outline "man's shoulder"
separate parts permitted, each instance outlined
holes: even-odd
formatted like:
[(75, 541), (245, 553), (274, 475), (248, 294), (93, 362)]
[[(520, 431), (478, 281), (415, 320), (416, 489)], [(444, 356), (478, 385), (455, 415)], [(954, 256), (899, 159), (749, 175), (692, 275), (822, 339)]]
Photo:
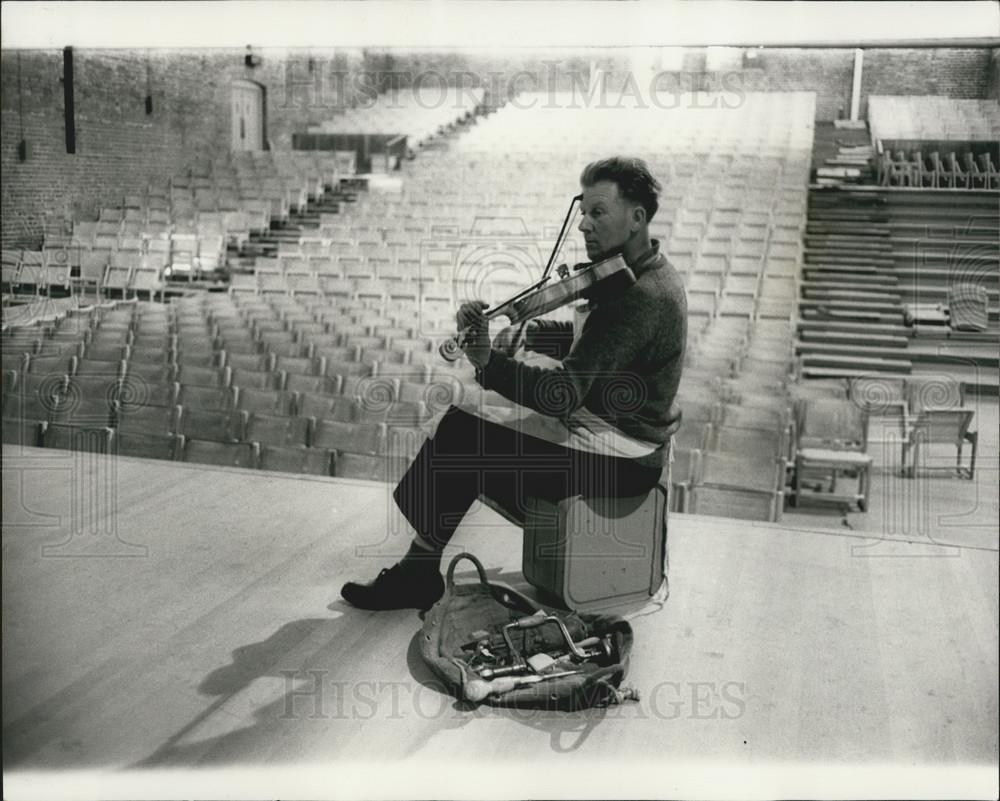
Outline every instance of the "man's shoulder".
[(636, 296), (656, 302), (677, 302), (685, 297), (684, 284), (681, 275), (663, 254), (659, 254), (658, 262), (655, 267), (644, 272), (639, 277), (634, 287), (637, 291)]

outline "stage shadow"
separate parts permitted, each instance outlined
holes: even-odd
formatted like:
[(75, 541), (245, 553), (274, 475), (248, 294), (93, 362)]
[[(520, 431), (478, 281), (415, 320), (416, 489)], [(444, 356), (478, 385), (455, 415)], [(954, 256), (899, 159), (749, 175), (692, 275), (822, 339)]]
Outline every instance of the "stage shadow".
[[(329, 736), (329, 727), (344, 728), (345, 743), (363, 723), (363, 716), (377, 699), (357, 696), (357, 687), (375, 683), (359, 681), (357, 665), (344, 656), (355, 647), (377, 649), (366, 637), (384, 638), (384, 648), (392, 648), (395, 641), (402, 657), (400, 632), (411, 631), (416, 619), (405, 612), (382, 613), (376, 622), (369, 613), (333, 604), (331, 608), (344, 613), (335, 617), (301, 619), (284, 624), (265, 640), (241, 646), (232, 651), (231, 661), (210, 671), (197, 685), (197, 694), (215, 699), (210, 704), (148, 756), (130, 767), (140, 768), (286, 761), (286, 757), (278, 752), (283, 739), (291, 743), (308, 731)], [(287, 761), (298, 761), (299, 755), (293, 751), (287, 755)]]

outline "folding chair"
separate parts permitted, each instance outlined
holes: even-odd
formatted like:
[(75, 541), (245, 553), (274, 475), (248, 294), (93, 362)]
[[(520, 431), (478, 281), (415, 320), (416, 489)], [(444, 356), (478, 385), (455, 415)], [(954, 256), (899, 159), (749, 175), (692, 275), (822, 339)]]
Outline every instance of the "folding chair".
[[(971, 480), (974, 476), (978, 439), (978, 432), (969, 430), (974, 413), (971, 409), (925, 409), (918, 414), (915, 419), (904, 428), (904, 439), (902, 447), (902, 466), (904, 475), (914, 477), (918, 468), (925, 468), (937, 466), (928, 464), (926, 449), (935, 444), (947, 444), (956, 447), (956, 458), (955, 469), (957, 474)], [(962, 452), (966, 441), (971, 445), (970, 461), (967, 467), (962, 467)]]

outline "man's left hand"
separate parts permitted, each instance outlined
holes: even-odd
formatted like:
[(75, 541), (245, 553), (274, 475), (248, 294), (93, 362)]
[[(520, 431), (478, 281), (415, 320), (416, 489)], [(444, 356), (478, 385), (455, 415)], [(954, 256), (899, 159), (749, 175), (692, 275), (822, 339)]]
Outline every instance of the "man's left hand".
[(490, 359), (491, 347), (489, 336), (489, 322), (483, 311), (490, 305), (480, 301), (471, 301), (461, 305), (456, 317), (458, 330), (471, 329), (468, 336), (464, 351), (469, 360), (478, 368), (483, 368)]

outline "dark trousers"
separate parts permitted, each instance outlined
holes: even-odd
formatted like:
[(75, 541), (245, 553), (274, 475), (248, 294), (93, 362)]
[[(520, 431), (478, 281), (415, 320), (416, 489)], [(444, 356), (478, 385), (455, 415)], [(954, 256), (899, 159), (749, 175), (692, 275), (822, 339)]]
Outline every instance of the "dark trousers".
[(394, 500), (415, 531), (428, 543), (442, 549), (446, 545), (469, 508), (481, 494), (498, 504), (514, 518), (523, 521), (527, 496), (531, 495), (555, 502), (574, 495), (613, 497), (626, 497), (644, 494), (657, 485), (662, 469), (643, 466), (630, 459), (577, 451), (526, 435), (451, 406), (440, 421), (435, 435), (425, 442), (394, 491)]

